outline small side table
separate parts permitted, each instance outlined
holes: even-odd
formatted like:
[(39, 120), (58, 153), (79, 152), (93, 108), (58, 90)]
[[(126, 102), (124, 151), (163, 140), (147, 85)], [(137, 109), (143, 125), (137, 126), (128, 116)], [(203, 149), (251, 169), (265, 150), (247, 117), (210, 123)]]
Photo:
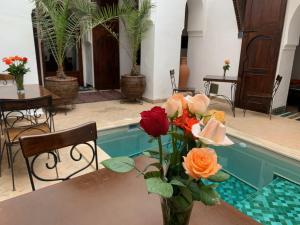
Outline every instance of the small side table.
[(235, 98), (236, 88), (238, 80), (238, 78), (236, 77), (217, 76), (213, 75), (208, 75), (203, 78), (205, 90), (205, 94), (210, 97), (210, 92), (211, 84), (215, 82), (218, 83), (227, 83), (231, 84), (231, 95), (230, 97), (223, 95), (219, 95), (217, 94), (213, 96), (225, 98), (226, 102), (230, 105), (234, 118), (235, 116)]

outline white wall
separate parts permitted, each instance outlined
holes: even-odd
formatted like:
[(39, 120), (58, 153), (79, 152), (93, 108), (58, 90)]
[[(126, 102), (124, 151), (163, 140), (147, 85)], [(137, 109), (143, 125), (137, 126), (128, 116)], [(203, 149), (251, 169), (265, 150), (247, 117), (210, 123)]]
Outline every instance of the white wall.
[[(238, 29), (232, 0), (203, 0), (202, 10), (198, 7), (194, 7), (194, 1), (196, 0), (188, 0), (190, 16), (189, 19), (189, 37), (188, 60), (189, 67), (191, 71), (189, 82), (189, 87), (194, 87), (199, 90), (204, 90), (203, 76), (208, 75), (223, 75), (223, 69), (224, 59), (230, 59), (231, 63), (231, 67), (226, 76), (238, 76), (238, 72), (241, 46), (241, 39), (238, 39)], [(230, 96), (230, 85), (220, 84), (219, 89), (219, 94)], [(202, 18), (198, 17), (202, 14)], [(195, 22), (199, 22), (198, 26)]]
[(180, 57), (181, 36), (184, 27), (185, 9), (186, 1), (182, 0), (166, 0), (162, 1), (158, 0), (152, 0), (155, 7), (152, 11), (151, 16), (153, 24), (142, 44), (142, 50), (141, 73), (146, 75), (147, 83), (146, 91), (144, 97), (153, 100), (160, 100), (169, 97), (172, 92), (171, 87), (169, 72), (170, 69), (175, 69), (177, 80), (178, 76)]
[(283, 76), (282, 83), (274, 100), (274, 108), (282, 107), (286, 105), (288, 94), (292, 71), (294, 59), (295, 52), (296, 48), (299, 43), (300, 29), (300, 0), (288, 0), (286, 13), (283, 31), (281, 46), (280, 52), (277, 69), (277, 73)]
[(0, 39), (0, 56), (1, 60), (0, 65), (0, 72), (4, 71), (7, 67), (1, 62), (3, 57), (18, 55), (25, 56), (29, 59), (28, 66), (32, 70), (25, 75), (25, 84), (38, 84), (38, 76), (34, 43), (33, 31), (32, 29), (31, 12), (33, 8), (33, 4), (28, 0), (12, 0), (8, 1), (0, 0), (0, 28), (1, 32)]

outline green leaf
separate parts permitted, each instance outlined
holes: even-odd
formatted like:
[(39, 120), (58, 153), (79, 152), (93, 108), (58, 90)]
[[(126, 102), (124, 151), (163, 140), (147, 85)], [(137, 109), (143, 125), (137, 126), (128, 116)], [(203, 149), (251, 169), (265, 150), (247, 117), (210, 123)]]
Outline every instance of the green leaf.
[(180, 181), (176, 179), (172, 179), (174, 180), (171, 180), (170, 184), (174, 185), (175, 186), (185, 187), (187, 186)]
[(153, 178), (146, 179), (146, 183), (147, 187), (149, 193), (152, 193), (157, 194), (165, 198), (169, 198), (172, 197), (173, 193), (173, 189), (172, 185), (164, 181), (160, 178), (155, 177)]
[(178, 209), (180, 211), (184, 210), (191, 206), (192, 202), (193, 202), (192, 193), (188, 188), (180, 188), (180, 191), (179, 195), (175, 196), (173, 199), (173, 203), (176, 209)]
[(144, 175), (145, 180), (146, 179), (147, 179), (155, 177), (160, 177), (160, 172), (158, 171), (150, 171), (148, 172)]
[(133, 159), (128, 157), (115, 157), (117, 158), (113, 158), (105, 160), (102, 162), (101, 163), (104, 167), (114, 172), (121, 173), (125, 173), (129, 172), (133, 169), (135, 168), (135, 163)]
[(215, 175), (209, 177), (207, 180), (214, 182), (223, 182), (229, 179), (230, 177), (231, 176), (226, 173), (222, 171), (218, 171)]
[(215, 184), (206, 186), (205, 185), (201, 185), (194, 183), (192, 183), (189, 187), (192, 192), (192, 195), (194, 200), (203, 202), (205, 205), (209, 205), (209, 206), (218, 204), (219, 202), (220, 204), (220, 197), (218, 193), (214, 190)]

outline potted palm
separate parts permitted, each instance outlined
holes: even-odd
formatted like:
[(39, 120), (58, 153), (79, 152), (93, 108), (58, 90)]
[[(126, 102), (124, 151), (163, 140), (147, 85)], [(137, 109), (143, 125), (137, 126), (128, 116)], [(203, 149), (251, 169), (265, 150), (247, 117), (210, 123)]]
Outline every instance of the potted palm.
[(135, 1), (125, 0), (124, 4), (132, 8), (125, 14), (120, 17), (125, 27), (129, 42), (129, 53), (131, 60), (131, 70), (130, 74), (126, 74), (121, 76), (121, 91), (123, 95), (127, 100), (132, 101), (140, 100), (142, 97), (145, 90), (146, 84), (145, 76), (140, 73), (137, 66), (137, 62), (138, 52), (140, 48), (141, 43), (146, 33), (150, 27), (151, 23), (149, 16), (150, 11), (153, 6), (150, 0), (143, 0), (139, 8), (134, 2)]
[(85, 32), (100, 24), (109, 28), (106, 24), (109, 21), (118, 17), (119, 11), (118, 7), (110, 7), (108, 6), (99, 8), (96, 3), (84, 0), (35, 0), (36, 5), (35, 16), (35, 23), (38, 29), (39, 37), (50, 51), (56, 61), (58, 69), (55, 76), (45, 78), (45, 85), (47, 89), (59, 96), (60, 96), (64, 104), (71, 103), (77, 95), (78, 89), (78, 82), (76, 77), (66, 76), (64, 69), (64, 61), (67, 50), (79, 43), (80, 39)]

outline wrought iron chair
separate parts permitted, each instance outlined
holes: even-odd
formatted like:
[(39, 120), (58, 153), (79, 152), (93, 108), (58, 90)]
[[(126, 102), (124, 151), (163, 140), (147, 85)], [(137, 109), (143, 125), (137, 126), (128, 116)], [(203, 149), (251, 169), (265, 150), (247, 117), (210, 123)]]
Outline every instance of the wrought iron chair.
[(263, 100), (267, 100), (265, 101), (270, 103), (268, 107), (269, 111), (269, 115), (270, 121), (272, 117), (273, 101), (275, 96), (277, 92), (282, 80), (282, 76), (278, 75), (277, 76), (275, 82), (273, 86), (272, 93), (256, 93), (248, 92), (246, 96), (246, 100), (244, 106), (244, 116), (245, 118), (246, 111), (249, 104), (254, 103), (260, 103), (262, 99)]
[[(14, 78), (14, 76), (8, 74), (4, 74), (0, 73), (0, 81), (1, 81), (3, 85), (7, 85), (8, 83), (8, 81), (12, 81), (16, 80)], [(3, 121), (0, 113), (0, 124), (1, 134), (3, 134)]]
[(191, 93), (192, 96), (194, 96), (196, 91), (195, 92), (195, 88), (178, 88), (176, 83), (175, 74), (175, 70), (173, 69), (171, 70), (170, 71), (170, 77), (171, 81), (172, 89), (173, 94), (178, 93)]
[[(69, 179), (80, 172), (86, 169), (93, 164), (94, 160), (95, 162), (96, 170), (98, 170), (98, 162), (96, 142), (97, 138), (97, 131), (95, 122), (91, 122), (80, 126), (70, 129), (52, 133), (30, 136), (24, 136), (20, 137), (20, 142), (23, 155), (25, 159), (32, 188), (33, 191), (35, 191), (35, 185), (33, 179), (34, 178), (41, 181), (50, 181), (48, 182), (57, 181), (64, 181)], [(57, 155), (52, 151), (56, 149), (60, 149), (65, 152), (68, 149), (65, 147), (71, 147), (69, 154), (72, 160), (78, 162), (82, 160), (88, 160), (85, 166), (70, 174), (66, 176), (62, 177), (58, 176), (57, 166), (58, 160)], [(47, 178), (36, 173), (34, 166), (37, 160), (42, 154), (49, 154), (53, 159), (53, 164), (46, 162), (45, 165), (48, 170), (56, 169), (56, 177), (51, 178)], [(77, 146), (82, 144), (86, 145), (91, 152), (92, 156), (90, 160), (83, 159), (83, 154), (77, 149)], [(75, 152), (77, 152), (77, 156), (76, 157)], [(89, 143), (93, 141), (93, 144)]]
[(45, 97), (36, 98), (32, 99), (12, 100), (0, 100), (0, 112), (3, 119), (4, 127), (4, 143), (0, 152), (0, 175), (1, 173), (1, 168), (2, 156), (6, 147), (7, 152), (8, 164), (11, 169), (12, 180), (13, 190), (15, 190), (14, 170), (14, 166), (13, 166), (15, 158), (20, 149), (21, 148), (17, 148), (17, 150), (13, 155), (13, 146), (19, 147), (19, 138), (22, 136), (34, 135), (39, 134), (49, 133), (54, 131), (54, 125), (52, 109), (52, 96), (47, 96)]

